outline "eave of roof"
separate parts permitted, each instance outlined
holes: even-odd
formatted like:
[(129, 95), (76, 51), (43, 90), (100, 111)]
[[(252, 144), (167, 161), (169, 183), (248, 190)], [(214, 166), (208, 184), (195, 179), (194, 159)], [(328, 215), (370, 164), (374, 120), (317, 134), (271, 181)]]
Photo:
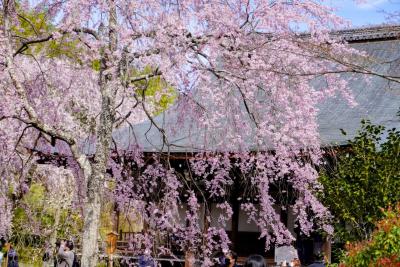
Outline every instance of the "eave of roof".
[(387, 40), (400, 38), (400, 25), (382, 25), (380, 26), (376, 26), (356, 28), (344, 30), (337, 31), (331, 34), (334, 36), (337, 36), (349, 42), (370, 41)]

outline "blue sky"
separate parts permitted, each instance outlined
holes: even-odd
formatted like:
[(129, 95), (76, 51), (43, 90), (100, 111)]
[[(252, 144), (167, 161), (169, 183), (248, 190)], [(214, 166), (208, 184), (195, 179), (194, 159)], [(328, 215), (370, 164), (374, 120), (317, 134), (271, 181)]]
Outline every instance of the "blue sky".
[(328, 0), (327, 2), (332, 6), (338, 9), (336, 13), (341, 16), (351, 21), (353, 27), (359, 27), (369, 25), (375, 25), (385, 23), (387, 15), (386, 16), (385, 12), (392, 12), (400, 10), (400, 0), (363, 0), (361, 4), (357, 4), (355, 0)]

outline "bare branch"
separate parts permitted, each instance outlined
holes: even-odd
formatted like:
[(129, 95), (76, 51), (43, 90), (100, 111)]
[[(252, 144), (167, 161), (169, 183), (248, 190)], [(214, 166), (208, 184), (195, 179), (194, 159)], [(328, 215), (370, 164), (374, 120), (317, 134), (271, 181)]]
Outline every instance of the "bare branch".
[(136, 59), (142, 57), (147, 57), (153, 55), (158, 54), (160, 53), (160, 49), (156, 48), (152, 49), (150, 49), (142, 53), (137, 53), (137, 52), (132, 54), (131, 57), (132, 59)]
[(130, 79), (131, 84), (132, 83), (140, 81), (147, 80), (153, 77), (162, 75), (162, 72), (157, 69), (154, 72), (149, 74), (143, 75), (138, 76)]
[(97, 40), (99, 40), (99, 37), (96, 31), (92, 29), (88, 28), (74, 28), (73, 31), (77, 33), (85, 33), (91, 35)]
[[(53, 39), (54, 38), (54, 34), (49, 34), (49, 35), (34, 39), (30, 39), (20, 42), (22, 43), (21, 45), (13, 55), (14, 57), (19, 54), (23, 52), (27, 49), (28, 49), (29, 45), (41, 43), (46, 42)], [(72, 30), (72, 31), (76, 33), (85, 33), (91, 35), (97, 40), (99, 39), (98, 35), (97, 34), (94, 30), (87, 28), (76, 28)], [(64, 31), (62, 31), (61, 34), (67, 34), (70, 32)]]
[(51, 34), (49, 35), (41, 38), (29, 40), (24, 41), (23, 40), (21, 45), (13, 55), (13, 57), (14, 57), (19, 54), (23, 52), (27, 49), (28, 49), (29, 45), (34, 44), (46, 42), (52, 39), (53, 38), (53, 34)]

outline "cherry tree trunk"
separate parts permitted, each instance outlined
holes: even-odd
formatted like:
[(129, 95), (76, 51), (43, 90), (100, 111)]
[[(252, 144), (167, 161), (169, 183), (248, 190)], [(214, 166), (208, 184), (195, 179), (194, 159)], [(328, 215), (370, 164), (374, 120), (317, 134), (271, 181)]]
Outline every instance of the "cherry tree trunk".
[(110, 152), (110, 145), (112, 136), (112, 132), (114, 120), (114, 103), (115, 97), (110, 88), (106, 83), (102, 89), (102, 110), (100, 116), (100, 120), (98, 128), (98, 136), (94, 161), (91, 165), (91, 173), (87, 179), (87, 195), (84, 210), (84, 223), (82, 241), (82, 267), (87, 267), (96, 266), (97, 262), (98, 242), (98, 233), (101, 209), (101, 201), (103, 193), (107, 164)]
[(102, 99), (100, 118), (97, 128), (97, 134), (96, 151), (94, 161), (91, 165), (91, 173), (88, 177), (87, 182), (87, 197), (84, 212), (84, 223), (82, 241), (82, 252), (81, 267), (88, 267), (96, 266), (98, 257), (98, 232), (100, 220), (101, 206), (101, 202), (103, 191), (108, 160), (110, 155), (110, 146), (112, 138), (113, 125), (115, 120), (115, 112), (116, 84), (114, 82), (118, 74), (107, 71), (111, 64), (112, 60), (112, 53), (116, 50), (117, 44), (117, 40), (116, 29), (117, 23), (116, 19), (117, 15), (114, 0), (109, 0), (110, 7), (108, 33), (108, 48), (104, 47), (106, 52), (102, 53), (99, 80), (100, 88)]
[(88, 197), (84, 207), (84, 223), (82, 239), (82, 251), (81, 266), (83, 267), (96, 266), (97, 262), (98, 254), (97, 256), (98, 248), (98, 232), (100, 219), (101, 207), (101, 187), (100, 183), (103, 179), (103, 175), (97, 170), (93, 170), (93, 175), (89, 178), (91, 182), (88, 186)]

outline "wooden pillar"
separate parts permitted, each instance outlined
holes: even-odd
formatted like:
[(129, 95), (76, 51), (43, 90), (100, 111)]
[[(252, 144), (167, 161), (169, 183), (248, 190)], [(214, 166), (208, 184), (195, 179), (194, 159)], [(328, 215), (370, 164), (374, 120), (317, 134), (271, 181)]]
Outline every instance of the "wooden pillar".
[(326, 263), (331, 263), (331, 249), (332, 251), (331, 244), (331, 236), (327, 236), (324, 241), (322, 248)]
[(112, 231), (118, 233), (119, 233), (120, 216), (120, 212), (118, 208), (117, 203), (114, 203), (113, 212), (113, 227)]
[(233, 197), (232, 204), (232, 209), (233, 213), (232, 218), (232, 223), (231, 236), (232, 246), (233, 250), (237, 253), (237, 248), (238, 248), (237, 244), (238, 242), (239, 224), (239, 220), (240, 204), (238, 200), (237, 201), (237, 196), (236, 193)]

